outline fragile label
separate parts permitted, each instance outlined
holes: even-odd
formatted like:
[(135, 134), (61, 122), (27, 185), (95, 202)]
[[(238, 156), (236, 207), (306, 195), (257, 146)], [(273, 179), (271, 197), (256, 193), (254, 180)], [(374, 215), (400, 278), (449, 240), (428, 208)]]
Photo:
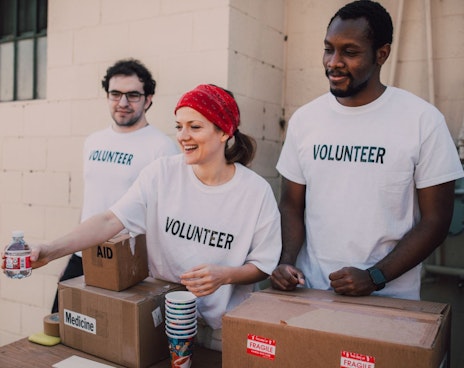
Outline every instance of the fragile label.
[(341, 352), (340, 368), (375, 368), (375, 358), (373, 357), (361, 354), (344, 351)]
[(253, 355), (267, 359), (274, 360), (275, 358), (276, 345), (276, 341), (271, 339), (266, 338), (250, 334), (248, 334), (247, 343), (247, 353)]

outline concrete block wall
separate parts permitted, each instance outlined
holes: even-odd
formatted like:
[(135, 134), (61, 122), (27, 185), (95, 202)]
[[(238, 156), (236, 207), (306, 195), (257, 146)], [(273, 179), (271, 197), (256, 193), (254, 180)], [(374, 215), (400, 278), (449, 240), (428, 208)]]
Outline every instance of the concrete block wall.
[(426, 38), (427, 29), (425, 9), (427, 1), (420, 0), (404, 1), (404, 9), (402, 37), (408, 37), (410, 39), (400, 40), (399, 64), (397, 79), (397, 84), (409, 90), (430, 101), (430, 79), (428, 75), (428, 61), (432, 70), (434, 103), (445, 115), (451, 133), (456, 142), (460, 130), (464, 123), (464, 78), (456, 71), (464, 67), (464, 2), (459, 0), (430, 0), (431, 61), (428, 60), (427, 51), (428, 42)]
[(285, 60), (284, 48), (285, 44), (285, 0), (231, 0), (230, 18), (228, 88), (235, 93), (241, 112), (241, 130), (255, 138), (257, 142), (257, 152), (251, 168), (267, 179), (271, 184), (276, 195), (278, 195), (279, 181), (275, 166), (280, 152), (283, 129), (280, 123), (283, 118), (282, 102), (284, 94), (283, 87)]
[[(134, 0), (130, 2), (119, 0), (49, 0), (47, 68), (47, 100), (0, 103), (0, 242), (4, 245), (9, 241), (12, 230), (22, 229), (31, 243), (54, 239), (69, 230), (78, 223), (82, 198), (81, 150), (83, 141), (87, 135), (110, 124), (104, 92), (100, 83), (107, 67), (119, 58), (132, 57), (140, 59), (151, 69), (157, 82), (157, 92), (148, 115), (149, 121), (174, 137), (173, 107), (182, 93), (200, 83), (214, 83), (234, 91), (242, 113), (242, 130), (257, 139), (258, 152), (251, 168), (268, 179), (278, 197), (279, 181), (275, 167), (285, 130), (285, 124), (296, 108), (328, 90), (322, 66), (323, 39), (328, 21), (345, 0)], [(464, 76), (459, 72), (463, 62), (464, 2), (460, 0), (430, 0), (432, 22), (434, 95), (435, 103), (445, 115), (455, 140), (464, 116)], [(67, 261), (63, 258), (35, 271), (32, 277), (24, 280), (10, 280), (0, 274), (0, 346), (42, 330), (42, 318), (49, 313), (55, 292), (58, 276)], [(384, 81), (409, 90), (428, 100), (428, 65), (424, 7), (428, 2), (424, 0), (380, 0), (396, 21), (401, 20), (400, 35), (394, 42), (398, 60), (389, 60), (383, 71)]]

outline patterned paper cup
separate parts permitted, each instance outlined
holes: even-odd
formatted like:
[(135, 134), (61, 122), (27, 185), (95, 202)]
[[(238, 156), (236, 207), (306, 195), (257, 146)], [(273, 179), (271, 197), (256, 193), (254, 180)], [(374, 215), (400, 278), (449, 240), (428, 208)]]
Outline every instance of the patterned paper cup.
[(197, 333), (197, 328), (196, 326), (192, 328), (188, 329), (173, 329), (167, 326), (165, 326), (166, 333), (173, 336), (179, 337), (183, 337), (190, 336)]
[(192, 293), (188, 291), (176, 291), (168, 293), (165, 296), (166, 302), (178, 305), (188, 305), (196, 302), (197, 297)]
[(165, 314), (166, 319), (175, 320), (187, 320), (196, 319), (197, 315), (196, 310), (190, 313), (185, 314), (171, 313), (168, 309), (167, 311), (166, 309)]
[(172, 334), (168, 331), (165, 331), (165, 332), (168, 337), (175, 338), (191, 338), (196, 336), (197, 335), (197, 331), (196, 331), (193, 333), (187, 335), (183, 335), (181, 336), (176, 334)]
[(190, 368), (192, 364), (193, 351), (194, 345), (194, 336), (182, 338), (172, 337), (168, 336), (169, 348), (170, 352), (171, 362), (171, 368)]
[(197, 308), (195, 307), (187, 309), (179, 309), (171, 308), (170, 306), (166, 305), (165, 308), (166, 312), (169, 312), (170, 314), (177, 315), (187, 315), (196, 313)]
[(165, 320), (166, 322), (177, 326), (177, 325), (184, 326), (192, 324), (197, 323), (197, 319), (195, 315), (194, 317), (188, 319), (184, 319), (172, 318), (168, 316), (166, 316)]
[(196, 301), (189, 303), (172, 303), (166, 300), (165, 302), (165, 306), (170, 308), (172, 309), (179, 310), (196, 308)]
[(171, 322), (170, 320), (166, 319), (166, 326), (171, 329), (175, 331), (177, 330), (181, 331), (185, 330), (189, 330), (197, 327), (197, 323), (196, 319), (187, 324), (181, 323)]

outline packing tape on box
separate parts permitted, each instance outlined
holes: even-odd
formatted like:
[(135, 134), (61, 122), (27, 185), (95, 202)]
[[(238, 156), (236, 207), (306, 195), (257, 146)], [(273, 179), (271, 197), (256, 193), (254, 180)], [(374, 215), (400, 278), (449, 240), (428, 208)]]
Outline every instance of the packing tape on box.
[(131, 253), (133, 257), (135, 253), (135, 251), (136, 239), (134, 238), (138, 235), (132, 232), (129, 232), (130, 237), (129, 242)]
[(54, 313), (44, 317), (43, 324), (44, 322), (44, 333), (49, 336), (60, 337), (59, 328), (59, 313)]

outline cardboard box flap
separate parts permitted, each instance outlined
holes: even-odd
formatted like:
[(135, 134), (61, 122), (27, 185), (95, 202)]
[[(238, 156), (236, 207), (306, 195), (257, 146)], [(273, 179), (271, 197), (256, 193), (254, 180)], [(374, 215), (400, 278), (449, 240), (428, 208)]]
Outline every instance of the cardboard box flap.
[(165, 294), (167, 292), (173, 290), (185, 290), (184, 285), (176, 284), (158, 279), (154, 279), (149, 277), (132, 287), (122, 291), (115, 291), (87, 285), (84, 276), (74, 278), (59, 283), (59, 287), (66, 288), (72, 288), (85, 289), (87, 293), (91, 294), (102, 295), (118, 300), (123, 300), (130, 303), (139, 303), (145, 299), (150, 298)]
[(298, 327), (368, 339), (401, 344), (403, 345), (416, 346), (431, 348), (436, 336), (441, 323), (441, 317), (437, 316), (432, 320), (418, 320), (413, 318), (409, 319), (394, 318), (380, 314), (376, 315), (366, 315), (348, 311), (334, 309), (321, 306), (311, 311), (298, 316), (293, 317), (285, 321), (287, 325)]
[(131, 235), (127, 233), (121, 233), (110, 239), (105, 242), (108, 243), (115, 244), (131, 238)]
[(447, 304), (434, 302), (394, 298), (375, 296), (351, 297), (337, 294), (332, 291), (304, 288), (298, 288), (290, 292), (269, 288), (259, 292), (262, 293), (278, 294), (287, 297), (296, 297), (331, 302), (355, 304), (370, 306), (375, 306), (388, 309), (394, 309), (429, 313), (440, 314), (444, 313), (449, 307)]
[[(379, 306), (356, 304), (347, 302), (346, 298), (343, 303), (327, 298), (311, 300), (283, 294), (279, 295), (258, 292), (253, 294), (238, 308), (227, 313), (229, 316), (269, 323), (308, 329), (348, 336), (425, 348), (432, 348), (443, 318), (442, 314), (423, 312), (390, 309)], [(360, 298), (354, 298), (356, 302)], [(387, 298), (381, 298), (382, 301)]]

